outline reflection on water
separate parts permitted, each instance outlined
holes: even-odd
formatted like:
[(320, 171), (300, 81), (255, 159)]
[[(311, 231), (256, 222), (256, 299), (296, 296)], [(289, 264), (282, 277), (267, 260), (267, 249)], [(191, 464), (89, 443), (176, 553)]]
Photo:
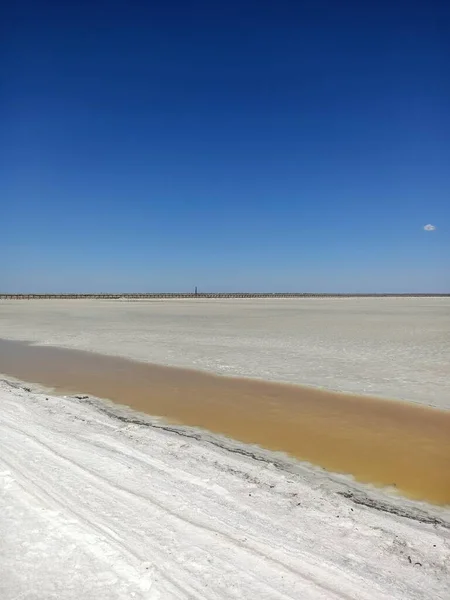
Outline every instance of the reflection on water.
[(351, 474), (360, 481), (396, 487), (410, 497), (450, 505), (450, 412), (363, 396), (339, 394), (290, 385), (237, 378), (229, 378), (188, 370), (158, 366), (80, 351), (48, 347), (31, 346), (26, 343), (0, 340), (0, 372), (19, 378), (55, 388), (59, 392), (70, 393), (80, 392), (110, 399), (150, 414), (159, 415), (180, 423), (201, 427), (274, 450), (280, 450), (333, 471)]

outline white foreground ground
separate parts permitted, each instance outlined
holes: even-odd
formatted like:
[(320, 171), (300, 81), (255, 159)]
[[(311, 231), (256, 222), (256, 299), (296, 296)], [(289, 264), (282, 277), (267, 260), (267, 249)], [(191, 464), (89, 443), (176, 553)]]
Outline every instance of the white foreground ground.
[(239, 375), (318, 386), (336, 390), (398, 398), (450, 409), (450, 298), (350, 298), (346, 299), (264, 299), (134, 301), (60, 300), (0, 301), (0, 337), (112, 354), (152, 363), (197, 368), (222, 374)]
[(180, 427), (173, 427), (117, 406), (88, 398), (59, 398), (26, 390), (16, 384), (0, 381), (0, 594), (1, 600), (158, 599), (290, 599), (403, 600), (449, 598), (450, 511), (393, 498), (273, 454)]

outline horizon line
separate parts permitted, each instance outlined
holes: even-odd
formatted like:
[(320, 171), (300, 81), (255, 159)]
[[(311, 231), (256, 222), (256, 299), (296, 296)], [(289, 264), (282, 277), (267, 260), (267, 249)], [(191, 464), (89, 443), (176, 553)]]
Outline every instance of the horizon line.
[(179, 298), (259, 298), (320, 297), (450, 297), (450, 292), (403, 293), (399, 292), (348, 293), (317, 292), (145, 292), (103, 293), (0, 293), (0, 299), (86, 299), (90, 298), (109, 299), (115, 299), (128, 298), (132, 299), (147, 298), (158, 298), (162, 299)]

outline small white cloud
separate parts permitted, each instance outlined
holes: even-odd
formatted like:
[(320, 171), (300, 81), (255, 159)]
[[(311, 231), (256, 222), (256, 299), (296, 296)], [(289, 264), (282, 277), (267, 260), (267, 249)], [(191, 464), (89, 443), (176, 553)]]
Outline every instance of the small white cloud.
[(437, 228), (435, 226), (431, 224), (426, 224), (428, 225), (425, 225), (423, 229), (426, 231), (433, 231)]

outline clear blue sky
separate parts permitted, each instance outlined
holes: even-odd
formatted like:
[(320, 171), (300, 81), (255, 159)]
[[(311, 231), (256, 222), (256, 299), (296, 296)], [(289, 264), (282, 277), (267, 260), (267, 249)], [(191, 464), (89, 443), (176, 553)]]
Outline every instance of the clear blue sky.
[[(139, 1), (47, 1), (10, 2), (1, 15), (0, 102), (0, 193), (2, 213), (0, 292), (189, 291), (198, 285), (200, 291), (450, 292), (450, 6), (448, 2), (321, 1)], [(423, 231), (430, 222), (437, 230)]]

